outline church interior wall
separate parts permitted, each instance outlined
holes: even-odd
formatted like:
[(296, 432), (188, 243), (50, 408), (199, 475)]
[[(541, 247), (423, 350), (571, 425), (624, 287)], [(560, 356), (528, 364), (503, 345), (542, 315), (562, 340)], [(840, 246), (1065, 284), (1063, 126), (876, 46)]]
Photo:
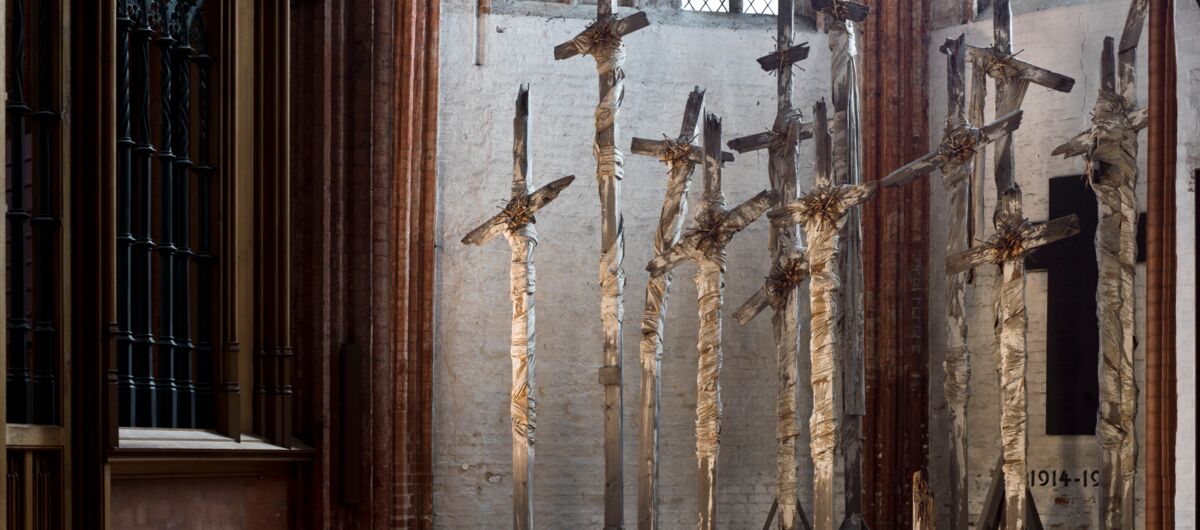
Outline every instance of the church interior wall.
[[(483, 66), (476, 66), (476, 15), (473, 2), (443, 1), (441, 35), (441, 95), (439, 123), (439, 278), (434, 396), (434, 523), (441, 528), (498, 528), (508, 523), (492, 515), (510, 510), (508, 249), (502, 240), (480, 247), (466, 247), (458, 239), (507, 201), (511, 170), (513, 101), (520, 83), (531, 83), (532, 143), (535, 186), (572, 173), (578, 180), (538, 216), (537, 277), (537, 430), (534, 499), (539, 528), (597, 528), (603, 526), (603, 398), (596, 371), (601, 363), (598, 277), (599, 217), (591, 146), (597, 93), (595, 63), (590, 57), (553, 62), (552, 47), (573, 37), (594, 17), (594, 7), (530, 2), (495, 2), (485, 21)], [(767, 130), (775, 115), (775, 79), (760, 69), (754, 59), (774, 48), (774, 17), (706, 14), (647, 8), (653, 25), (627, 38), (626, 81), (618, 145), (626, 152), (622, 196), (626, 238), (624, 331), (625, 521), (636, 521), (636, 473), (640, 323), (652, 245), (666, 183), (666, 167), (658, 161), (627, 153), (631, 137), (676, 136), (688, 93), (696, 86), (707, 88), (706, 109), (722, 116), (725, 140)], [(774, 498), (776, 373), (770, 317), (760, 317), (743, 329), (729, 314), (759, 287), (768, 267), (767, 224), (760, 220), (731, 242), (725, 292), (723, 395), (718, 523), (725, 528), (761, 527)], [(696, 468), (694, 426), (697, 322), (694, 265), (684, 265), (674, 273), (665, 337), (660, 429), (661, 513), (665, 529), (694, 526)], [(797, 71), (795, 102), (809, 114), (816, 98), (829, 96), (829, 53), (826, 39), (797, 20), (798, 42), (808, 41), (812, 52)], [(726, 196), (731, 206), (768, 187), (766, 153), (743, 154), (724, 171)], [(802, 440), (806, 439), (811, 400), (801, 391)], [(693, 206), (699, 199), (702, 172), (697, 168), (690, 195)], [(811, 168), (812, 142), (801, 146), (801, 168)], [(802, 355), (800, 380), (807, 380), (807, 354)], [(802, 483), (802, 499), (811, 495), (810, 485)]]

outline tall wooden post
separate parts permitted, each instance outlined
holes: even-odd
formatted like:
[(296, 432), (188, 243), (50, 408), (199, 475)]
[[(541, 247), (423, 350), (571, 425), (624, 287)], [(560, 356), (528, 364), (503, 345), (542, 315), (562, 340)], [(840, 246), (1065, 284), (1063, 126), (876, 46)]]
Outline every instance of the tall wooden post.
[[(866, 414), (866, 397), (864, 337), (864, 291), (861, 214), (858, 209), (852, 209), (844, 224), (842, 250), (839, 255), (838, 268), (846, 287), (841, 293), (845, 318), (838, 324), (845, 343), (837, 358), (842, 367), (842, 450), (845, 503), (845, 515), (841, 528), (852, 530), (866, 527), (862, 519), (862, 419)], [(867, 6), (847, 0), (813, 0), (813, 7), (825, 14), (832, 60), (832, 95), (833, 117), (831, 124), (833, 161), (832, 166), (832, 183), (838, 185), (859, 185), (863, 183), (859, 88), (857, 64), (858, 50), (856, 24), (865, 21), (870, 11)]]
[(733, 237), (761, 215), (778, 196), (774, 191), (764, 191), (732, 209), (726, 209), (721, 180), (721, 121), (714, 114), (708, 114), (705, 121), (704, 140), (704, 190), (701, 209), (697, 214), (695, 224), (678, 243), (652, 260), (646, 269), (654, 276), (661, 276), (687, 260), (695, 261), (699, 269), (695, 276), (699, 300), (699, 323), (697, 389), (696, 448), (699, 474), (697, 502), (698, 529), (703, 530), (716, 529), (717, 469), (722, 408), (719, 379), (722, 364), (721, 335), (725, 257), (725, 247)]
[(511, 248), (510, 293), (512, 304), (512, 333), (510, 347), (512, 367), (512, 382), (510, 398), (513, 450), (513, 530), (533, 530), (533, 468), (536, 422), (536, 409), (534, 395), (535, 371), (535, 330), (534, 295), (536, 281), (532, 255), (537, 243), (534, 214), (557, 197), (559, 193), (573, 182), (574, 176), (561, 178), (532, 193), (528, 192), (531, 182), (531, 153), (529, 147), (529, 120), (528, 87), (522, 86), (517, 99), (514, 123), (514, 160), (511, 199), (503, 211), (473, 230), (461, 241), (465, 244), (482, 245), (499, 235), (504, 234)]
[[(772, 226), (769, 238), (769, 247), (772, 257), (772, 272), (765, 285), (735, 313), (735, 318), (744, 325), (768, 305), (774, 310), (773, 323), (778, 377), (777, 396), (776, 502), (779, 515), (779, 529), (796, 530), (802, 508), (797, 501), (798, 459), (796, 441), (799, 431), (798, 411), (796, 398), (798, 334), (798, 286), (807, 276), (807, 260), (799, 240), (796, 226)], [(779, 195), (777, 208), (797, 198), (798, 182), (796, 159), (800, 140), (811, 136), (812, 124), (801, 124), (799, 111), (792, 104), (793, 80), (792, 66), (808, 56), (809, 50), (806, 43), (793, 46), (794, 9), (792, 0), (781, 0), (778, 5), (776, 47), (774, 52), (758, 59), (761, 68), (776, 75), (777, 111), (771, 131), (733, 140), (728, 146), (742, 153), (767, 147), (769, 156), (769, 178), (771, 186)]]
[[(935, 170), (941, 170), (949, 202), (949, 232), (947, 240), (947, 256), (968, 250), (971, 242), (969, 231), (970, 180), (973, 174), (975, 155), (988, 143), (1005, 136), (1020, 125), (1023, 113), (1019, 110), (979, 129), (966, 119), (965, 68), (966, 45), (964, 35), (956, 39), (948, 39), (941, 49), (948, 59), (948, 88), (949, 108), (943, 140), (934, 151), (898, 169), (880, 181), (884, 187), (903, 185), (920, 176), (928, 175)], [(965, 294), (968, 274), (947, 274), (946, 295), (947, 341), (944, 390), (951, 416), (950, 447), (950, 501), (954, 528), (966, 528), (969, 522), (967, 459), (967, 407), (969, 398), (970, 356), (967, 346), (967, 323), (965, 311)]]
[[(993, 0), (993, 45), (985, 48), (970, 46), (967, 51), (973, 67), (972, 85), (969, 106), (969, 119), (974, 123), (981, 123), (983, 119), (987, 77), (994, 78), (996, 85), (996, 116), (1004, 116), (1019, 110), (1030, 84), (1035, 84), (1061, 92), (1071, 92), (1075, 82), (1072, 78), (1045, 69), (1016, 58), (1013, 52), (1013, 32), (1010, 0)], [(1006, 202), (1021, 202), (1018, 189), (1015, 200), (1009, 190), (1017, 188), (1015, 178), (1015, 152), (1013, 148), (1012, 131), (995, 141), (994, 177), (999, 198), (993, 218), (999, 228), (999, 219), (1006, 216), (1003, 210)], [(1010, 470), (1016, 467), (1024, 468), (1024, 435), (1022, 430), (1019, 462), (1015, 460), (1016, 455), (1006, 451), (1004, 455), (1004, 472), (996, 476), (1006, 481), (1003, 489), (1007, 492), (1005, 508), (1006, 525), (1015, 524), (1026, 526), (1030, 511), (1026, 509), (1027, 493), (1015, 494), (1016, 486), (1008, 483), (1013, 480), (1019, 481), (1022, 492), (1027, 486), (1024, 475), (1018, 477)], [(983, 233), (983, 187), (985, 164), (983, 151), (977, 151), (971, 189), (972, 211), (968, 231), (970, 237), (976, 238)], [(1024, 365), (1022, 360), (1020, 371), (1021, 382), (1020, 394), (1024, 395)], [(1005, 403), (1002, 407), (1002, 423), (1005, 409), (1018, 405)], [(1021, 416), (1024, 417), (1024, 397), (1020, 399)], [(988, 521), (981, 521), (981, 526), (986, 527)], [(1023, 265), (1021, 283), (1023, 292)]]
[(1030, 251), (1078, 233), (1078, 219), (1073, 215), (1033, 226), (1023, 217), (1021, 189), (1015, 183), (1000, 196), (999, 212), (995, 216), (996, 232), (983, 244), (946, 258), (946, 274), (957, 274), (986, 263), (997, 264), (1000, 268), (994, 305), (999, 358), (1001, 413), (1000, 431), (1002, 447), (1002, 478), (1004, 486), (1004, 529), (1009, 530), (1023, 530), (1031, 526), (1028, 519), (1030, 508), (1026, 470), (1027, 413), (1026, 393), (1026, 335), (1027, 329), (1024, 258)]
[[(641, 369), (641, 385), (638, 469), (638, 530), (659, 529), (657, 492), (658, 486), (658, 451), (659, 387), (663, 349), (662, 339), (672, 274), (668, 273), (649, 278), (646, 291), (646, 300), (641, 327), (640, 355)], [(668, 183), (654, 245), (654, 255), (658, 256), (679, 242), (687, 209), (687, 194), (696, 164), (703, 162), (703, 149), (694, 143), (699, 118), (703, 108), (704, 91), (697, 87), (692, 92), (687, 103), (679, 136), (673, 140), (667, 139), (658, 141), (636, 138), (632, 140), (631, 153), (655, 157), (668, 165)]]
[(617, 146), (619, 109), (623, 99), (625, 50), (623, 37), (650, 24), (643, 11), (620, 20), (614, 15), (612, 0), (597, 0), (597, 20), (572, 40), (557, 46), (554, 50), (556, 61), (580, 55), (590, 55), (595, 59), (599, 76), (599, 100), (595, 114), (594, 154), (597, 162), (596, 177), (600, 192), (601, 214), (601, 253), (599, 276), (601, 292), (601, 318), (604, 336), (603, 363), (599, 373), (599, 381), (605, 388), (605, 530), (620, 530), (623, 526), (623, 490), (622, 364), (623, 360), (622, 337), (624, 274), (622, 268), (624, 245), (623, 221), (620, 199), (620, 183), (623, 176), (623, 154)]
[(844, 432), (839, 429), (837, 411), (843, 387), (838, 355), (845, 350), (843, 331), (839, 323), (843, 317), (842, 290), (844, 285), (837, 266), (841, 246), (840, 235), (852, 209), (875, 195), (876, 183), (852, 185), (838, 184), (833, 180), (833, 156), (825, 104), (822, 100), (814, 109), (816, 156), (816, 170), (813, 190), (770, 214), (773, 226), (803, 225), (807, 243), (812, 314), (812, 330), (810, 340), (810, 353), (812, 360), (813, 413), (810, 420), (811, 448), (814, 465), (814, 492), (813, 525), (818, 530), (834, 529), (835, 486), (835, 462), (840, 450), (839, 438)]
[(1101, 65), (1101, 86), (1093, 114), (1093, 127), (1057, 148), (1053, 154), (1067, 157), (1083, 156), (1087, 162), (1086, 176), (1097, 195), (1100, 218), (1095, 237), (1099, 270), (1097, 316), (1101, 332), (1099, 373), (1100, 391), (1100, 411), (1097, 429), (1102, 449), (1102, 492), (1100, 499), (1102, 529), (1134, 529), (1137, 446), (1136, 432), (1137, 388), (1134, 361), (1135, 305), (1134, 281), (1136, 261), (1137, 201), (1136, 197), (1138, 132), (1149, 124), (1146, 108), (1138, 108), (1136, 98), (1136, 50), (1144, 24), (1148, 5), (1148, 0), (1132, 0), (1117, 53), (1112, 36), (1105, 39)]

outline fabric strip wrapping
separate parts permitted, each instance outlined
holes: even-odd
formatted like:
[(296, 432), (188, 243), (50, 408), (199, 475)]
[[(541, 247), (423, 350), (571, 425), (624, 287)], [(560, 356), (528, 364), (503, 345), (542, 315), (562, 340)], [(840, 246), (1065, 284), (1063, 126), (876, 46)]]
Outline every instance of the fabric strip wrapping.
[[(530, 224), (519, 229), (506, 232), (506, 237), (511, 248), (510, 290), (513, 312), (510, 354), (512, 364), (511, 413), (513, 446), (513, 470), (524, 470), (524, 476), (514, 476), (514, 480), (525, 483), (524, 487), (514, 489), (515, 494), (519, 492), (527, 496), (531, 494), (533, 478), (533, 468), (529, 463), (534, 459), (536, 422), (536, 403), (533, 395), (536, 367), (535, 315), (534, 296), (536, 285), (535, 269), (532, 257), (537, 241), (534, 226)], [(513, 498), (514, 510), (526, 510), (524, 521), (533, 521), (532, 504), (528, 498)], [(514, 527), (519, 528), (520, 519), (518, 513), (514, 511)]]
[[(861, 456), (862, 446), (862, 419), (866, 414), (864, 337), (863, 320), (863, 292), (865, 287), (862, 262), (861, 211), (854, 207), (841, 227), (842, 237), (838, 266), (844, 287), (841, 291), (841, 308), (846, 317), (839, 320), (841, 340), (836, 346), (835, 358), (841, 370), (839, 405), (844, 416), (839, 451), (843, 461), (847, 523), (853, 528), (861, 526), (862, 482)], [(854, 21), (834, 17), (829, 32), (829, 43), (832, 54), (832, 102), (834, 113), (831, 129), (834, 149), (833, 182), (837, 184), (862, 184), (861, 135), (857, 65), (857, 36)]]
[(1125, 499), (1133, 499), (1137, 454), (1135, 424), (1138, 391), (1134, 374), (1134, 271), (1136, 256), (1136, 199), (1134, 190), (1137, 174), (1137, 132), (1129, 120), (1124, 99), (1113, 93), (1106, 93), (1098, 99), (1094, 112), (1093, 147), (1088, 162), (1089, 173), (1100, 204), (1100, 218), (1096, 236), (1096, 249), (1099, 266), (1099, 284), (1097, 302), (1101, 332), (1100, 417), (1098, 429), (1106, 460), (1115, 459), (1114, 476), (1104, 476), (1106, 528), (1122, 528), (1122, 513), (1134, 507), (1122, 505)]
[[(640, 507), (639, 528), (646, 530), (656, 529), (657, 521), (656, 507), (658, 482), (657, 443), (658, 431), (657, 424), (660, 392), (659, 385), (663, 352), (663, 336), (669, 293), (672, 281), (672, 273), (668, 272), (659, 276), (651, 276), (648, 281), (641, 331), (640, 356), (642, 374), (641, 403), (649, 409), (641, 411), (642, 433), (648, 433), (648, 439), (642, 442), (652, 444), (650, 460), (638, 463), (642, 466), (639, 487), (649, 491), (649, 497), (654, 505), (646, 514), (646, 507)], [(687, 209), (687, 194), (695, 164), (686, 158), (680, 157), (668, 162), (669, 170), (668, 184), (654, 245), (654, 252), (656, 256), (678, 243)]]

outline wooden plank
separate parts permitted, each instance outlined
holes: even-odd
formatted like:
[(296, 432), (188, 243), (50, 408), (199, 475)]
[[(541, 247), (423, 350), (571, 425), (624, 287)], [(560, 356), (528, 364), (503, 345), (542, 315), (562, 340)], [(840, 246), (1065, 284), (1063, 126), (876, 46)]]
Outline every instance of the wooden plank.
[(509, 284), (512, 313), (510, 356), (512, 371), (510, 406), (512, 448), (512, 520), (514, 529), (529, 530), (534, 529), (533, 491), (536, 420), (536, 402), (533, 396), (536, 376), (535, 302), (535, 272), (533, 252), (537, 244), (537, 234), (534, 225), (534, 213), (552, 201), (574, 180), (573, 176), (561, 178), (529, 195), (531, 152), (528, 145), (530, 125), (528, 85), (522, 85), (518, 93), (513, 128), (513, 171), (510, 202), (503, 211), (470, 232), (463, 240), (464, 244), (483, 245), (490, 237), (474, 237), (484, 231), (493, 236), (497, 226), (502, 227), (511, 251)]
[[(601, 291), (601, 322), (604, 338), (601, 372), (615, 376), (602, 378), (604, 386), (605, 448), (605, 528), (614, 530), (623, 527), (623, 389), (621, 372), (623, 363), (622, 331), (624, 274), (622, 268), (624, 249), (623, 218), (619, 208), (620, 184), (623, 177), (623, 157), (616, 146), (620, 107), (624, 92), (623, 54), (612, 53), (613, 49), (622, 46), (622, 37), (649, 25), (649, 19), (643, 11), (622, 19), (614, 17), (611, 0), (600, 0), (597, 4), (597, 21), (571, 40), (555, 47), (554, 55), (559, 60), (585, 54), (596, 57), (599, 80), (599, 101), (595, 115), (594, 151), (597, 164), (596, 178), (600, 185), (601, 221), (601, 255), (599, 272)], [(590, 37), (602, 31), (617, 37), (595, 40)]]
[[(646, 292), (646, 300), (641, 326), (642, 335), (640, 343), (641, 385), (638, 467), (638, 530), (654, 530), (658, 528), (658, 447), (659, 401), (664, 328), (672, 274), (649, 277)], [(687, 211), (687, 194), (696, 162), (692, 157), (672, 158), (667, 141), (650, 142), (636, 138), (632, 147), (633, 153), (657, 157), (668, 163), (668, 182), (654, 244), (654, 256), (661, 254), (678, 243)], [(692, 153), (701, 150), (693, 143), (700, 114), (703, 110), (704, 92), (698, 87), (689, 95), (679, 135), (674, 142), (674, 146), (686, 146)]]
[(698, 529), (711, 530), (716, 528), (717, 470), (722, 406), (719, 379), (723, 361), (721, 347), (721, 330), (726, 244), (740, 231), (765, 212), (779, 195), (773, 191), (765, 191), (730, 210), (726, 209), (721, 184), (721, 121), (716, 115), (708, 114), (705, 121), (704, 146), (704, 187), (701, 209), (696, 216), (696, 226), (688, 231), (686, 236), (665, 253), (655, 257), (647, 268), (653, 276), (662, 276), (687, 259), (695, 260), (699, 268), (695, 278), (697, 286), (699, 315), (696, 428), (696, 450), (699, 471), (696, 512)]
[(923, 469), (913, 473), (912, 484), (912, 512), (913, 530), (936, 530), (936, 510), (933, 495), (925, 478)]

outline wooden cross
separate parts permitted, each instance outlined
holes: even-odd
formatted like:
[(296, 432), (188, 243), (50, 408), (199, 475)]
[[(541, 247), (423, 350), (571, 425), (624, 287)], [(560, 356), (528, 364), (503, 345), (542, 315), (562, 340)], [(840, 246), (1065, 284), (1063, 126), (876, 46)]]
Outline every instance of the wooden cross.
[[(997, 87), (996, 104), (996, 116), (1004, 116), (1019, 109), (1022, 103), (1029, 84), (1036, 84), (1064, 93), (1071, 91), (1075, 83), (1074, 79), (1031, 64), (1017, 58), (1013, 52), (1012, 33), (1012, 14), (1009, 0), (995, 0), (993, 7), (994, 44), (990, 47), (969, 46), (969, 54), (975, 71), (972, 99), (971, 119), (975, 124), (983, 121), (983, 101), (986, 96), (986, 86), (983, 75), (994, 77)], [(1012, 148), (1012, 134), (1010, 133), (996, 142), (995, 178), (999, 194), (1014, 185), (1015, 153)], [(981, 162), (977, 167), (977, 171), (983, 171)], [(978, 185), (983, 185), (980, 177)]]
[(839, 427), (835, 408), (838, 404), (839, 358), (847, 349), (838, 323), (842, 316), (842, 279), (837, 266), (840, 247), (840, 233), (852, 208), (873, 197), (876, 191), (876, 183), (856, 184), (835, 184), (833, 177), (833, 156), (825, 103), (821, 100), (814, 108), (816, 156), (814, 187), (805, 195), (768, 214), (774, 226), (803, 226), (806, 237), (809, 271), (812, 331), (810, 341), (812, 364), (813, 413), (810, 420), (811, 448), (814, 465), (814, 495), (813, 522), (816, 530), (832, 530), (835, 504), (834, 462), (839, 451)]
[[(774, 309), (773, 324), (778, 376), (777, 398), (776, 505), (767, 517), (769, 526), (778, 508), (780, 530), (795, 530), (803, 517), (803, 508), (797, 501), (797, 476), (798, 460), (796, 439), (800, 435), (796, 394), (798, 371), (796, 359), (798, 344), (798, 310), (797, 287), (807, 276), (808, 268), (805, 253), (799, 243), (796, 226), (772, 226), (769, 243), (772, 259), (771, 273), (763, 287), (735, 312), (735, 317), (743, 326), (769, 305)], [(796, 199), (798, 187), (796, 160), (800, 139), (812, 137), (812, 123), (802, 124), (800, 112), (792, 105), (793, 79), (792, 66), (809, 55), (807, 43), (792, 45), (794, 18), (793, 0), (781, 0), (778, 5), (776, 51), (757, 59), (763, 70), (775, 73), (777, 82), (777, 112), (771, 131), (732, 140), (728, 146), (742, 153), (767, 147), (769, 155), (769, 181), (779, 197), (776, 208)]]
[[(840, 323), (840, 333), (846, 340), (845, 355), (837, 359), (843, 366), (841, 413), (844, 417), (842, 439), (845, 509), (845, 517), (842, 526), (846, 530), (857, 530), (865, 527), (862, 518), (863, 505), (862, 462), (862, 419), (866, 414), (865, 349), (863, 339), (865, 333), (863, 295), (865, 288), (862, 260), (862, 238), (861, 215), (858, 209), (852, 209), (844, 231), (838, 266), (845, 288), (842, 292), (845, 317)], [(832, 59), (831, 103), (833, 107), (832, 136), (833, 161), (831, 170), (833, 183), (855, 185), (863, 183), (862, 170), (862, 143), (857, 56), (856, 24), (866, 20), (871, 10), (866, 5), (847, 0), (812, 0), (813, 8), (824, 13)]]
[(719, 377), (723, 361), (721, 349), (721, 330), (726, 246), (735, 235), (760, 216), (777, 197), (776, 191), (764, 191), (732, 209), (726, 209), (721, 180), (721, 121), (716, 115), (706, 114), (704, 135), (704, 187), (701, 210), (697, 213), (694, 226), (670, 249), (654, 258), (647, 267), (652, 276), (661, 276), (688, 260), (696, 262), (698, 269), (695, 278), (698, 293), (700, 326), (698, 344), (697, 401), (696, 439), (699, 474), (697, 516), (699, 530), (712, 530), (716, 528), (716, 478), (721, 422), (721, 408)]
[[(642, 319), (640, 348), (641, 374), (641, 386), (638, 473), (638, 530), (651, 530), (659, 528), (657, 491), (658, 487), (658, 457), (659, 384), (663, 351), (662, 340), (672, 275), (668, 273), (649, 278), (646, 293), (646, 303)], [(654, 255), (658, 256), (678, 243), (687, 211), (687, 195), (695, 165), (703, 163), (703, 149), (694, 143), (700, 114), (703, 108), (704, 91), (697, 86), (690, 95), (685, 110), (680, 134), (674, 139), (651, 140), (634, 137), (630, 150), (633, 154), (654, 157), (668, 165), (668, 183), (654, 245)], [(723, 152), (722, 161), (733, 160), (733, 154)]]
[[(966, 117), (965, 55), (965, 37), (961, 35), (956, 39), (948, 39), (940, 50), (947, 55), (949, 108), (942, 141), (934, 151), (898, 169), (880, 181), (885, 187), (902, 185), (940, 169), (949, 201), (949, 232), (947, 240), (947, 256), (966, 251), (974, 237), (968, 225), (972, 217), (968, 212), (971, 203), (968, 184), (974, 172), (975, 153), (987, 145), (1019, 127), (1023, 111), (1017, 110), (978, 130)], [(967, 420), (970, 374), (970, 356), (967, 346), (968, 331), (965, 309), (966, 274), (952, 274), (947, 277), (946, 294), (947, 349), (944, 367), (946, 375), (944, 389), (951, 418), (950, 442), (951, 456), (949, 463), (951, 481), (949, 490), (953, 528), (967, 528), (969, 520), (969, 504)]]
[(574, 176), (560, 178), (531, 193), (531, 156), (528, 144), (530, 123), (527, 85), (522, 85), (516, 101), (516, 115), (514, 119), (513, 175), (510, 200), (502, 211), (470, 232), (462, 240), (463, 244), (482, 245), (504, 233), (511, 249), (510, 294), (513, 312), (510, 351), (512, 366), (512, 382), (510, 398), (513, 450), (513, 529), (518, 530), (533, 530), (533, 471), (536, 419), (536, 410), (533, 392), (535, 377), (535, 315), (534, 308), (535, 270), (532, 255), (537, 243), (534, 215), (558, 196), (560, 192), (573, 182)]
[(1134, 529), (1135, 505), (1137, 384), (1134, 370), (1135, 300), (1134, 281), (1137, 246), (1137, 201), (1136, 197), (1138, 132), (1148, 125), (1148, 112), (1136, 103), (1136, 50), (1144, 24), (1148, 0), (1132, 0), (1120, 42), (1119, 67), (1113, 37), (1105, 37), (1101, 66), (1101, 88), (1094, 108), (1092, 128), (1055, 149), (1054, 154), (1066, 157), (1083, 156), (1087, 163), (1086, 176), (1097, 196), (1101, 217), (1095, 234), (1099, 270), (1097, 316), (1101, 332), (1100, 407), (1098, 430), (1102, 451), (1101, 529)]
[(1026, 401), (1026, 344), (1025, 257), (1030, 251), (1078, 233), (1079, 219), (1073, 215), (1035, 225), (1028, 222), (1022, 213), (1022, 198), (1019, 186), (1014, 184), (1001, 195), (999, 207), (995, 217), (996, 232), (983, 244), (946, 257), (946, 274), (956, 274), (986, 263), (997, 264), (1000, 269), (995, 304), (1000, 365), (1001, 413), (1000, 428), (1003, 458), (1002, 472), (1005, 495), (1005, 530), (1026, 529), (1028, 515), (1026, 461), (1027, 418)]
[(599, 277), (601, 292), (601, 319), (604, 337), (602, 366), (599, 372), (600, 383), (605, 387), (604, 415), (605, 419), (605, 530), (619, 530), (623, 528), (623, 400), (622, 369), (623, 359), (622, 336), (624, 274), (622, 268), (624, 245), (623, 219), (620, 204), (620, 183), (623, 177), (623, 155), (617, 146), (619, 109), (623, 99), (624, 79), (623, 65), (625, 56), (623, 37), (650, 25), (644, 11), (621, 19), (614, 14), (612, 0), (597, 0), (597, 19), (576, 37), (555, 47), (554, 54), (557, 61), (580, 55), (590, 55), (595, 59), (599, 77), (599, 100), (595, 114), (594, 155), (597, 163), (596, 178), (599, 185), (601, 209), (601, 258), (599, 264)]

